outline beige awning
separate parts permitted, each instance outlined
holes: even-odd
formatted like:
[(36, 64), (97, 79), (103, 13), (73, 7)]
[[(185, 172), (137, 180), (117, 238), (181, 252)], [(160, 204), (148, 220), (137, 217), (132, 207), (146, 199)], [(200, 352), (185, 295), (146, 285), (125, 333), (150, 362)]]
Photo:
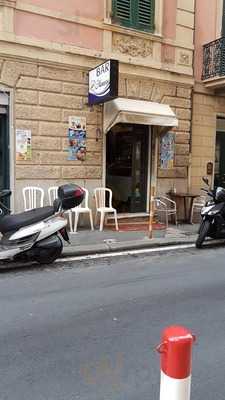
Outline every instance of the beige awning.
[(160, 126), (165, 127), (178, 127), (178, 121), (175, 114), (170, 107), (170, 106), (163, 104), (153, 102), (121, 98), (117, 98), (108, 102), (104, 104), (104, 132), (106, 133), (115, 125), (119, 123), (126, 123), (148, 125)]

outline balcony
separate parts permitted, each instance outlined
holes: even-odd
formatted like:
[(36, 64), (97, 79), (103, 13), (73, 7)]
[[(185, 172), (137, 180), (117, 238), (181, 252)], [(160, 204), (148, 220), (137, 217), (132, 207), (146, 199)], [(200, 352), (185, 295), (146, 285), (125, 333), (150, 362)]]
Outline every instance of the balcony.
[(203, 64), (202, 79), (204, 82), (206, 87), (217, 89), (225, 88), (225, 37), (221, 37), (221, 38), (211, 42), (203, 46)]

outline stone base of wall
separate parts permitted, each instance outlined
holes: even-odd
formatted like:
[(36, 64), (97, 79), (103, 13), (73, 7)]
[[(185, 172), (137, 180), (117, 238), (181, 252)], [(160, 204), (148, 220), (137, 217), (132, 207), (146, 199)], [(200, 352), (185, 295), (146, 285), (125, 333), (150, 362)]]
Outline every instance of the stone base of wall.
[[(30, 129), (32, 133), (32, 161), (17, 161), (15, 168), (16, 209), (21, 211), (21, 188), (27, 185), (39, 185), (46, 190), (50, 186), (65, 182), (76, 182), (92, 190), (94, 186), (99, 186), (102, 182), (103, 171), (102, 108), (98, 106), (90, 108), (87, 104), (88, 84), (88, 70), (80, 68), (64, 66), (60, 67), (42, 65), (41, 63), (31, 62), (22, 62), (18, 60), (0, 58), (0, 83), (2, 87), (13, 89), (14, 95), (13, 101), (15, 105), (14, 110), (15, 121), (11, 121), (16, 129)], [(119, 96), (162, 103), (170, 105), (175, 112), (179, 120), (179, 127), (173, 130), (176, 134), (176, 147), (174, 168), (170, 170), (163, 170), (159, 169), (158, 174), (159, 191), (164, 193), (176, 185), (177, 189), (184, 190), (187, 186), (189, 155), (191, 108), (191, 88), (184, 85), (134, 77), (124, 74), (119, 79)], [(84, 116), (87, 120), (87, 156), (85, 161), (68, 161), (67, 142), (68, 116)], [(96, 128), (100, 128), (101, 138), (96, 142)]]

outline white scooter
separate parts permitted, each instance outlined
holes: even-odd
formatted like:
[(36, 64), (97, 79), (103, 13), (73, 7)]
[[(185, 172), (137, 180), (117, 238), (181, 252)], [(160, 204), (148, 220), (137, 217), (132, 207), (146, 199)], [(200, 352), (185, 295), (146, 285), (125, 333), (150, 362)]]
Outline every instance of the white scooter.
[(69, 238), (66, 230), (67, 220), (63, 214), (66, 211), (78, 205), (83, 201), (84, 195), (84, 191), (77, 185), (69, 184), (58, 187), (58, 197), (54, 202), (53, 206), (42, 207), (18, 214), (10, 215), (10, 211), (3, 203), (4, 199), (11, 195), (11, 192), (7, 190), (0, 191), (0, 231), (2, 235), (0, 242), (0, 260), (7, 260), (27, 262), (35, 261), (41, 264), (49, 264), (55, 261), (62, 253), (63, 245), (61, 237), (69, 243)]

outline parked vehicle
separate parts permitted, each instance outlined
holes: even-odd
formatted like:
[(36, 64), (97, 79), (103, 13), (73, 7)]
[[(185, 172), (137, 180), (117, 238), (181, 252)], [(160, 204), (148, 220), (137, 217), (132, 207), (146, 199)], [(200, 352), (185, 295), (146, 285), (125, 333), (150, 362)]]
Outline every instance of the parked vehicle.
[(201, 209), (201, 216), (202, 220), (199, 228), (198, 237), (196, 241), (196, 247), (201, 248), (204, 241), (206, 237), (210, 237), (214, 239), (225, 239), (225, 189), (221, 187), (217, 187), (216, 189), (211, 190), (209, 187), (209, 183), (207, 178), (203, 178), (203, 180), (208, 187), (208, 189), (202, 188), (201, 190), (205, 191), (212, 200), (207, 201), (205, 206)]
[(9, 260), (27, 262), (35, 261), (41, 264), (49, 264), (55, 261), (61, 254), (63, 247), (62, 238), (69, 243), (69, 239), (66, 227), (67, 223), (64, 212), (79, 205), (83, 201), (84, 195), (83, 189), (76, 185), (72, 184), (68, 184), (59, 187), (58, 192), (58, 197), (54, 202), (53, 206), (49, 206), (35, 209), (18, 214), (10, 215), (10, 211), (3, 203), (4, 199), (11, 195), (11, 192), (7, 190), (0, 191), (0, 231), (2, 235), (0, 242), (0, 260)]

